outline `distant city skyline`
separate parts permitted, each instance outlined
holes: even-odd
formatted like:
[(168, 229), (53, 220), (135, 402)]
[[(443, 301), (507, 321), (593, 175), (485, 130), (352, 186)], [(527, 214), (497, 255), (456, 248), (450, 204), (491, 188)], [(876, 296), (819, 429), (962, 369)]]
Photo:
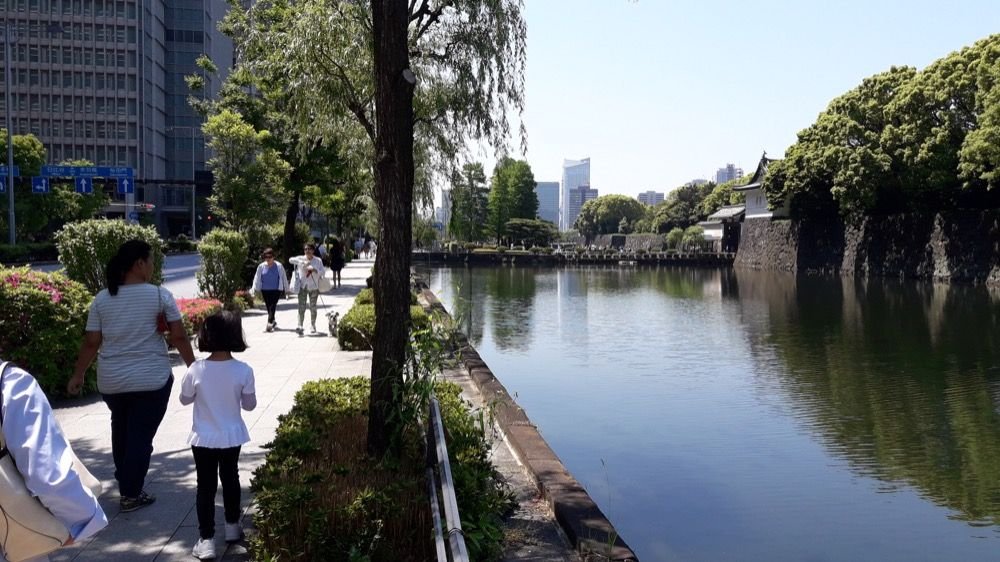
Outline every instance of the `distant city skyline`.
[[(697, 178), (713, 179), (720, 164), (730, 162), (745, 170), (753, 168), (763, 151), (780, 158), (799, 132), (810, 125), (834, 98), (858, 86), (864, 78), (898, 65), (921, 67), (997, 32), (1000, 2), (984, 0), (956, 0), (945, 9), (932, 0), (848, 0), (822, 5), (785, 0), (772, 0), (764, 5), (725, 0), (684, 3), (616, 0), (583, 4), (566, 0), (526, 0), (525, 16), (528, 27), (524, 122), (528, 132), (527, 160), (537, 178), (558, 179), (562, 160), (585, 154), (593, 159), (590, 185), (604, 194), (619, 193), (634, 197), (646, 189), (668, 192)], [(756, 34), (751, 41), (744, 33), (716, 32), (720, 13), (744, 29), (772, 29), (780, 32)], [(491, 170), (492, 155), (473, 154)], [(731, 79), (720, 83), (721, 68)], [(576, 85), (568, 95), (567, 84)]]

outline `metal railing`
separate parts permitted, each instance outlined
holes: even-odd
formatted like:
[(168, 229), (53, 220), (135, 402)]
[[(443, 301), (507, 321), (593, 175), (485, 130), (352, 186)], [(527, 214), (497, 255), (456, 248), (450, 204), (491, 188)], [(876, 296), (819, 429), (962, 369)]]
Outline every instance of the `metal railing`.
[[(437, 560), (441, 562), (468, 562), (469, 556), (462, 531), (455, 490), (445, 438), (439, 403), (436, 398), (431, 397), (429, 405), (427, 440), (427, 477), (434, 525)], [(444, 517), (442, 521), (442, 506)]]

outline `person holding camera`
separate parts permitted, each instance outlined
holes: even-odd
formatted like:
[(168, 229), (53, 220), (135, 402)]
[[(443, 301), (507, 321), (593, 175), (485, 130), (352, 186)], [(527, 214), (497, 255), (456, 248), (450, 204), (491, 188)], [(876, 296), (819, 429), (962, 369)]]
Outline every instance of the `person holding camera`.
[(311, 314), (311, 335), (316, 335), (317, 303), (320, 285), (320, 280), (325, 274), (325, 269), (320, 258), (315, 255), (316, 249), (314, 244), (308, 242), (304, 247), (304, 255), (292, 257), (289, 261), (295, 268), (292, 283), (291, 292), (298, 295), (298, 325), (296, 331), (299, 335), (303, 335), (303, 325), (307, 303)]

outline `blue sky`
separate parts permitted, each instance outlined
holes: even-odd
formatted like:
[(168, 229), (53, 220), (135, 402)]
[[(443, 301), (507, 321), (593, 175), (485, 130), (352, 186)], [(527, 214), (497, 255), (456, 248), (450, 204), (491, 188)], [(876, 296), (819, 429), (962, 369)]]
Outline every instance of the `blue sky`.
[[(751, 171), (764, 149), (772, 156), (781, 156), (800, 130), (809, 125), (833, 98), (857, 85), (863, 78), (896, 65), (922, 66), (1000, 30), (1000, 0), (845, 0), (833, 1), (799, 0), (526, 0), (525, 16), (528, 27), (525, 124), (528, 130), (528, 159), (538, 180), (560, 180), (562, 159), (592, 158), (592, 185), (602, 193), (634, 194), (649, 189), (665, 192), (693, 178), (708, 177), (729, 161)], [(484, 158), (489, 175), (493, 158)]]

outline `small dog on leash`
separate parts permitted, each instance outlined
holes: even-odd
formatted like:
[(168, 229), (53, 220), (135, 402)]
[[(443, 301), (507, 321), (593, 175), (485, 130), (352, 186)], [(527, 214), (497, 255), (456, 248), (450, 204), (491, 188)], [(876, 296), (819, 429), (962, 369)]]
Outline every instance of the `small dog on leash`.
[(331, 336), (334, 337), (336, 336), (337, 329), (339, 318), (339, 312), (331, 311), (327, 313), (329, 331)]

